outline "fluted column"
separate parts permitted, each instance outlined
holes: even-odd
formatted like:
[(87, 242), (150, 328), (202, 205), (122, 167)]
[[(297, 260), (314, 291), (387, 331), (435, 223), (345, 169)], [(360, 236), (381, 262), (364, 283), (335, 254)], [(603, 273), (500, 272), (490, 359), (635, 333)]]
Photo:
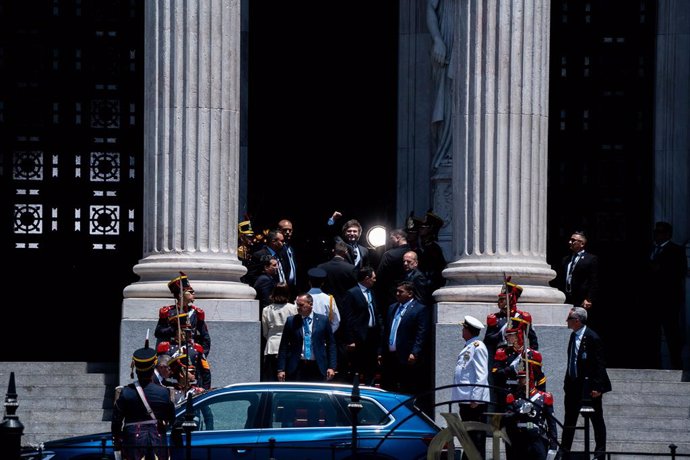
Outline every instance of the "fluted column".
[(142, 346), (148, 329), (153, 344), (159, 307), (174, 303), (166, 283), (181, 271), (187, 274), (196, 293), (196, 304), (205, 311), (212, 341), (208, 358), (211, 365), (213, 386), (221, 386), (240, 381), (258, 380), (260, 365), (260, 325), (255, 290), (238, 280), (246, 271), (236, 256), (238, 223), (241, 19), (240, 0), (201, 0), (190, 2), (179, 0), (152, 0), (147, 2), (145, 26), (145, 105), (143, 257), (133, 270), (141, 279), (125, 288), (120, 337), (120, 383), (129, 381), (129, 365), (132, 351)]
[(454, 260), (444, 272), (449, 284), (434, 294), (438, 302), (494, 302), (504, 275), (510, 275), (525, 288), (521, 302), (561, 304), (565, 295), (547, 285), (556, 275), (546, 261), (548, 92), (550, 7), (548, 0), (464, 0), (457, 2), (455, 43), (451, 63), (454, 77), (453, 97), (454, 111), (452, 172), (453, 240)]
[(161, 0), (148, 3), (146, 15), (145, 119), (144, 257), (133, 269), (141, 280), (125, 288), (125, 298), (170, 296), (165, 283), (179, 271), (187, 272), (200, 298), (254, 298), (254, 291), (238, 280), (245, 270), (236, 255), (239, 177), (239, 148), (240, 8), (238, 0), (203, 0), (196, 2)]

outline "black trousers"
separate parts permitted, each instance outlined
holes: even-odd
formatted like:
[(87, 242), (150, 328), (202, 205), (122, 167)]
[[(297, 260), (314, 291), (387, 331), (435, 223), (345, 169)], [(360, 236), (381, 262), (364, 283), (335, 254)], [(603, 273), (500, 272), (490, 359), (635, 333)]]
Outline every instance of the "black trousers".
[(307, 360), (301, 359), (295, 372), (292, 376), (286, 376), (286, 380), (291, 381), (314, 382), (322, 382), (326, 380), (326, 376), (322, 374), (316, 361), (314, 360)]
[[(484, 413), (486, 412), (487, 404), (482, 403), (473, 408), (468, 404), (459, 404), (460, 408), (460, 416), (463, 421), (471, 421), (484, 422)], [(468, 432), (474, 444), (477, 448), (483, 460), (485, 458), (486, 444), (486, 431), (477, 431), (473, 430)], [(466, 460), (467, 456), (463, 453), (462, 459)]]
[(583, 399), (582, 385), (577, 383), (573, 383), (570, 385), (566, 385), (564, 403), (564, 424), (561, 443), (561, 447), (564, 452), (569, 452), (572, 446), (574, 436), (574, 432), (580, 413), (580, 409), (585, 405), (592, 407), (594, 411), (590, 417), (591, 424), (594, 432), (595, 448), (595, 452), (604, 452), (606, 449), (606, 427), (603, 415), (602, 404), (602, 397)]

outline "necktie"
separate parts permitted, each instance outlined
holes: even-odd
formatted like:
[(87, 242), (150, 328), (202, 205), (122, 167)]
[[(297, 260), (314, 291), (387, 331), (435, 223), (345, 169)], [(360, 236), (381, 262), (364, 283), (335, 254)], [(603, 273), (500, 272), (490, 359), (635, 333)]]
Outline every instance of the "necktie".
[(375, 325), (375, 314), (373, 305), (372, 300), (371, 292), (368, 288), (365, 292), (366, 294), (368, 304), (369, 316), (370, 316), (368, 326), (370, 327), (374, 327)]
[(281, 283), (285, 283), (286, 281), (285, 276), (280, 258), (277, 253), (276, 255), (275, 253), (275, 257), (278, 263), (278, 272), (279, 282)]
[(574, 268), (578, 261), (581, 255), (577, 254), (573, 255), (570, 263), (567, 270), (566, 285), (566, 290), (567, 292), (571, 292), (571, 287), (572, 275)]
[(293, 252), (290, 246), (287, 246), (287, 253), (288, 259), (290, 266), (289, 282), (293, 285), (296, 284), (296, 271)]
[(361, 259), (360, 253), (357, 244), (353, 244), (352, 247), (352, 252), (355, 266), (359, 266)]
[(389, 338), (389, 348), (394, 351), (396, 342), (397, 332), (401, 319), (401, 318), (404, 313), (404, 309), (401, 304), (398, 304), (396, 308), (393, 321)]
[(659, 245), (655, 245), (652, 255), (651, 259), (654, 260), (657, 258), (661, 251), (662, 247)]
[(311, 349), (311, 332), (309, 326), (312, 320), (310, 317), (305, 317), (303, 321), (304, 335), (304, 356), (306, 360), (310, 360), (312, 352)]
[(573, 378), (577, 378), (577, 360), (576, 339), (576, 335), (574, 331), (571, 335), (568, 350), (569, 348), (569, 356), (568, 371), (569, 375)]

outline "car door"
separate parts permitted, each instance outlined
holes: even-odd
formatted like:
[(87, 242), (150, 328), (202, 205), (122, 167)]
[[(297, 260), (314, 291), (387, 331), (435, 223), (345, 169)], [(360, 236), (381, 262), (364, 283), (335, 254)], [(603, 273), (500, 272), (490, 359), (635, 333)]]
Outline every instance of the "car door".
[[(261, 423), (262, 392), (253, 391), (229, 391), (203, 396), (194, 401), (193, 418), (196, 426), (191, 435), (192, 444), (191, 453), (191, 460), (252, 460), (263, 457), (257, 455), (257, 444)], [(171, 433), (171, 453), (174, 460), (187, 460), (186, 441), (183, 424), (188, 417), (184, 409), (177, 417)]]
[(261, 447), (261, 458), (274, 458), (282, 460), (308, 460), (341, 459), (351, 455), (350, 442), (352, 435), (352, 430), (346, 415), (328, 391), (315, 389), (303, 390), (286, 390), (273, 391), (267, 405), (271, 417), (270, 426), (260, 431), (258, 443)]

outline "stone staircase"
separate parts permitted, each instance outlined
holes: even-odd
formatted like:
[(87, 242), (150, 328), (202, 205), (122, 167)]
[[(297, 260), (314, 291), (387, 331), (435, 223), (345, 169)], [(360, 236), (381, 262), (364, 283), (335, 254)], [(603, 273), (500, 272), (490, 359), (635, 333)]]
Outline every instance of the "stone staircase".
[(115, 387), (118, 379), (116, 363), (68, 362), (0, 362), (0, 397), (5, 401), (11, 371), (15, 374), (18, 407), (16, 414), (24, 427), (22, 445), (35, 445), (41, 442), (65, 437), (110, 431), (110, 425)]
[[(675, 453), (690, 458), (690, 382), (682, 382), (682, 371), (667, 370), (610, 369), (608, 371), (612, 384), (613, 391), (604, 395), (603, 404), (607, 429), (607, 451), (614, 452), (665, 453), (670, 455), (669, 445), (674, 444), (678, 447)], [(672, 458), (668, 456), (614, 454), (607, 458), (611, 460), (658, 460)], [(584, 430), (577, 430), (573, 450), (583, 450)], [(590, 450), (594, 449), (593, 431), (590, 427)], [(580, 417), (578, 425), (584, 427), (583, 417)]]
[[(65, 437), (109, 431), (114, 392), (117, 381), (117, 363), (54, 362), (0, 362), (0, 395), (4, 401), (11, 371), (15, 373), (18, 401), (17, 415), (24, 426), (23, 446)], [(670, 453), (669, 444), (675, 444), (681, 457), (690, 458), (690, 382), (681, 382), (681, 371), (620, 369), (608, 369), (614, 390), (603, 397), (608, 436), (608, 451), (613, 452)], [(663, 460), (671, 456), (612, 454), (609, 460)], [(573, 449), (582, 451), (584, 434), (582, 430), (577, 430)], [(591, 448), (594, 448), (593, 433), (589, 432)], [(578, 425), (584, 426), (581, 416)]]

